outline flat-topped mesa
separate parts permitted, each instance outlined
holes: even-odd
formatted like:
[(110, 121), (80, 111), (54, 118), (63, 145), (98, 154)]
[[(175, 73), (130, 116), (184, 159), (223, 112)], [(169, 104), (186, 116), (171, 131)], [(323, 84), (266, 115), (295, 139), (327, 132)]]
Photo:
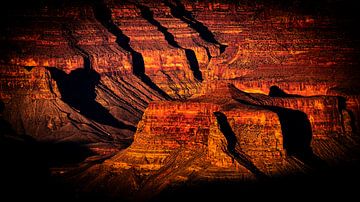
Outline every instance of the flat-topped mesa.
[(266, 105), (277, 107), (280, 107), (288, 109), (298, 110), (304, 113), (307, 117), (311, 125), (311, 129), (313, 138), (324, 138), (335, 137), (340, 136), (345, 134), (344, 127), (344, 123), (348, 128), (348, 124), (343, 122), (342, 117), (342, 112), (339, 108), (339, 98), (335, 97), (325, 96), (315, 96), (313, 97), (303, 97), (281, 98), (272, 98), (270, 102), (266, 102)]
[[(347, 110), (355, 111), (352, 101), (348, 103), (349, 107), (341, 106), (347, 103), (341, 104), (344, 100), (340, 97), (336, 96), (308, 96), (308, 97), (290, 94), (288, 94), (283, 91), (277, 86), (272, 86), (269, 91), (270, 96), (254, 93), (248, 93), (238, 90), (234, 85), (221, 82), (214, 82), (212, 87), (208, 90), (210, 95), (214, 96), (221, 95), (222, 91), (226, 95), (231, 96), (232, 99), (235, 99), (242, 103), (257, 106), (274, 111), (278, 114), (280, 118), (289, 119), (293, 116), (301, 116), (300, 114), (296, 115), (296, 110), (306, 116), (305, 121), (311, 124), (311, 132), (313, 138), (332, 138), (351, 133), (348, 117), (343, 117)], [(226, 90), (227, 87), (230, 90)]]
[(44, 68), (36, 67), (29, 68), (21, 67), (14, 65), (8, 65), (0, 64), (0, 100), (8, 100), (14, 97), (28, 96), (34, 99), (54, 99), (57, 95), (53, 92), (58, 92), (55, 82), (51, 80), (51, 76), (49, 71)]
[[(262, 175), (261, 173), (268, 175), (279, 174), (279, 167), (285, 167), (285, 152), (283, 144), (283, 137), (281, 131), (281, 125), (277, 114), (269, 110), (243, 105), (239, 105), (235, 108), (233, 104), (229, 106), (223, 106), (222, 110), (214, 113), (217, 119), (218, 127), (227, 141), (227, 154), (236, 161), (257, 176)], [(225, 161), (219, 157), (219, 151), (209, 149), (209, 153), (215, 156), (211, 159), (218, 164)], [(209, 146), (219, 147), (220, 145), (213, 144)], [(210, 136), (215, 136), (211, 132)]]
[(120, 153), (111, 160), (110, 161), (123, 168), (133, 167), (143, 169), (157, 170), (165, 164), (166, 157), (170, 157), (171, 153), (184, 147), (192, 148), (201, 148), (206, 147), (208, 140), (208, 136), (210, 128), (211, 118), (211, 111), (215, 111), (220, 107), (210, 103), (192, 103), (170, 102), (165, 101), (161, 102), (150, 103), (148, 107), (145, 111), (142, 120), (139, 122), (137, 131), (132, 145), (122, 153)]
[[(232, 170), (236, 172), (227, 177), (234, 178), (249, 178), (253, 175), (257, 176), (263, 173), (271, 175), (279, 172), (278, 168), (284, 165), (285, 152), (283, 147), (280, 122), (277, 114), (267, 109), (240, 104), (230, 98), (213, 97), (213, 100), (203, 97), (183, 102), (175, 102), (161, 101), (150, 103), (138, 125), (133, 144), (125, 150), (106, 162), (107, 165), (114, 166), (119, 169), (127, 169), (134, 168), (146, 173), (156, 171), (167, 166), (175, 154), (198, 149), (204, 151), (205, 155), (195, 158), (202, 159), (200, 165), (211, 164), (209, 168), (197, 172), (199, 176), (208, 177), (225, 176), (224, 170)], [(226, 130), (228, 126), (232, 131)], [(200, 164), (194, 160), (194, 164)]]
[[(206, 155), (199, 158), (203, 163), (207, 162), (213, 167), (203, 170), (198, 170), (197, 175), (214, 179), (219, 175), (224, 175), (225, 170), (234, 170), (238, 175), (232, 174), (232, 178), (249, 178), (251, 173), (256, 176), (272, 175), (295, 169), (294, 165), (286, 160), (287, 155), (298, 157), (302, 160), (313, 158), (312, 148), (315, 147), (316, 154), (322, 154), (322, 148), (318, 148), (318, 141), (325, 139), (333, 140), (345, 133), (337, 97), (303, 97), (285, 94), (274, 87), (270, 96), (258, 94), (248, 94), (237, 89), (231, 84), (221, 82), (213, 89), (202, 95), (183, 102), (160, 101), (151, 103), (145, 112), (138, 126), (134, 141), (130, 147), (105, 163), (120, 169), (126, 169), (135, 168), (150, 175), (167, 166), (175, 154), (197, 149), (204, 151)], [(324, 160), (332, 160), (325, 156)], [(195, 160), (193, 164), (200, 165)], [(204, 174), (208, 172), (213, 174)]]
[(108, 5), (112, 13), (112, 20), (129, 40), (129, 45), (133, 52), (136, 52), (139, 57), (133, 59), (141, 60), (138, 65), (134, 65), (134, 72), (138, 74), (145, 74), (160, 88), (173, 98), (186, 98), (197, 92), (199, 81), (195, 78), (189, 62), (187, 59), (185, 50), (175, 46), (167, 41), (161, 24), (155, 20), (151, 14), (151, 10), (142, 11), (138, 5), (134, 4), (122, 4), (116, 1), (117, 4)]
[(338, 85), (338, 83), (334, 81), (317, 81), (316, 86), (313, 81), (292, 81), (286, 80), (278, 81), (275, 79), (264, 81), (255, 80), (252, 78), (245, 78), (237, 80), (231, 81), (236, 87), (243, 90), (244, 92), (253, 93), (269, 94), (271, 86), (277, 86), (282, 89), (285, 93), (307, 96), (328, 95), (328, 91), (333, 87)]

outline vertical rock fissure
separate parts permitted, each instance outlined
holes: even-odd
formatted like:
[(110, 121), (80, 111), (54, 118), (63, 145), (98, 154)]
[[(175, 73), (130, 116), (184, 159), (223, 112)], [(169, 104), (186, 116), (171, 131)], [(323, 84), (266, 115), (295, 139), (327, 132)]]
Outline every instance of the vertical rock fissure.
[(194, 18), (190, 12), (186, 10), (184, 5), (178, 0), (175, 0), (175, 4), (171, 3), (167, 0), (163, 0), (164, 4), (170, 8), (170, 11), (173, 16), (188, 24), (191, 28), (198, 32), (200, 37), (204, 40), (208, 42), (216, 45), (219, 46), (220, 53), (224, 52), (227, 46), (223, 44), (222, 44), (216, 40), (214, 35), (205, 25)]
[(227, 141), (227, 149), (232, 158), (233, 158), (241, 165), (242, 165), (250, 171), (255, 175), (262, 178), (266, 176), (263, 172), (259, 170), (243, 152), (236, 149), (236, 147), (238, 143), (236, 136), (228, 122), (226, 115), (221, 112), (214, 112), (214, 114), (216, 118), (219, 125), (220, 130), (223, 134), (225, 137)]
[(133, 73), (138, 77), (147, 85), (152, 89), (161, 95), (165, 99), (171, 100), (172, 98), (154, 83), (145, 73), (145, 67), (144, 60), (142, 54), (134, 50), (130, 45), (130, 38), (123, 33), (118, 26), (114, 23), (112, 18), (111, 11), (103, 1), (98, 1), (94, 3), (93, 8), (95, 15), (96, 19), (111, 33), (116, 36), (116, 41), (119, 46), (130, 53), (132, 57)]
[(159, 22), (154, 18), (153, 13), (150, 9), (149, 7), (142, 5), (138, 4), (134, 4), (140, 9), (142, 17), (148, 21), (149, 23), (153, 25), (164, 35), (165, 39), (168, 43), (170, 45), (176, 48), (179, 48), (185, 51), (185, 53), (186, 57), (194, 76), (197, 80), (201, 81), (203, 80), (201, 71), (200, 70), (197, 58), (194, 51), (190, 49), (185, 48), (179, 45), (174, 36), (170, 33), (166, 27), (162, 26), (160, 22)]

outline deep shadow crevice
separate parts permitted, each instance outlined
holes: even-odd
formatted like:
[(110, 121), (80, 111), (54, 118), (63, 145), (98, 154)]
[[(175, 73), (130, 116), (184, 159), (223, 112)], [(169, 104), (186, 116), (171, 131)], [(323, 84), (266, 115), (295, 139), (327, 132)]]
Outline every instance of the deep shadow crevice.
[(346, 99), (345, 97), (341, 96), (337, 96), (338, 102), (338, 107), (339, 113), (341, 116), (343, 130), (345, 130), (343, 120), (344, 122), (344, 119), (342, 111), (345, 110), (348, 114), (350, 117), (350, 125), (352, 132), (352, 133), (357, 134), (359, 129), (357, 128), (356, 123), (356, 119), (354, 114), (351, 110), (347, 110)]
[(179, 48), (185, 51), (185, 54), (190, 67), (193, 72), (194, 77), (198, 80), (201, 81), (203, 80), (201, 71), (200, 70), (197, 58), (196, 57), (195, 53), (193, 50), (184, 48), (179, 45), (174, 36), (170, 33), (166, 27), (162, 26), (160, 22), (159, 22), (154, 18), (153, 13), (150, 9), (149, 7), (140, 4), (136, 4), (137, 8), (139, 8), (141, 12), (142, 17), (148, 21), (149, 23), (153, 25), (164, 35), (165, 39), (168, 43), (170, 45), (176, 48)]
[(246, 155), (240, 151), (236, 149), (237, 141), (236, 135), (233, 131), (229, 123), (228, 122), (226, 115), (221, 112), (214, 112), (214, 114), (216, 118), (219, 125), (221, 131), (225, 137), (227, 141), (227, 149), (230, 154), (238, 163), (242, 165), (249, 170), (258, 177), (261, 178), (266, 177), (266, 175), (256, 167)]
[(269, 96), (272, 97), (303, 97), (303, 96), (295, 94), (289, 94), (284, 91), (279, 87), (275, 85), (270, 87)]
[(98, 85), (100, 79), (100, 75), (92, 69), (77, 69), (72, 71), (68, 74), (56, 68), (46, 68), (49, 70), (52, 77), (56, 82), (61, 95), (63, 101), (68, 104), (72, 107), (80, 111), (80, 113), (86, 117), (91, 119), (99, 123), (107, 125), (118, 128), (125, 129), (132, 131), (136, 131), (136, 127), (129, 125), (125, 124), (118, 120), (109, 113), (110, 112), (95, 100), (96, 96), (95, 89), (96, 85)]
[(167, 0), (163, 0), (164, 4), (169, 7), (172, 15), (176, 18), (177, 18), (186, 23), (192, 28), (199, 33), (200, 37), (204, 40), (210, 43), (215, 44), (219, 46), (220, 53), (224, 52), (227, 46), (218, 42), (215, 38), (214, 34), (202, 23), (197, 20), (192, 16), (191, 12), (187, 11), (185, 7), (179, 0), (175, 0), (175, 4), (171, 3)]
[(35, 200), (36, 201), (78, 201), (76, 197), (76, 189), (53, 175), (54, 168), (70, 169), (80, 164), (89, 157), (97, 155), (84, 143), (76, 142), (60, 142), (58, 143), (37, 141), (29, 135), (21, 135), (14, 133), (4, 135), (0, 134), (0, 156), (2, 160), (1, 173), (2, 198), (10, 198), (15, 201)]
[(234, 98), (239, 102), (243, 104), (262, 108), (267, 109), (274, 112), (278, 115), (280, 122), (282, 131), (283, 139), (283, 145), (285, 150), (289, 156), (292, 156), (311, 166), (316, 167), (320, 167), (326, 165), (323, 161), (313, 153), (311, 146), (312, 137), (312, 133), (311, 124), (307, 116), (304, 112), (297, 110), (290, 109), (276, 106), (263, 105), (249, 102), (244, 100)]
[(123, 33), (118, 26), (114, 23), (112, 19), (111, 10), (107, 7), (103, 1), (95, 1), (93, 7), (94, 12), (97, 20), (111, 33), (116, 36), (116, 41), (119, 46), (130, 53), (132, 57), (133, 73), (143, 81), (144, 83), (157, 92), (166, 99), (171, 99), (171, 97), (155, 84), (145, 73), (145, 67), (144, 60), (142, 54), (134, 50), (130, 45), (130, 38)]

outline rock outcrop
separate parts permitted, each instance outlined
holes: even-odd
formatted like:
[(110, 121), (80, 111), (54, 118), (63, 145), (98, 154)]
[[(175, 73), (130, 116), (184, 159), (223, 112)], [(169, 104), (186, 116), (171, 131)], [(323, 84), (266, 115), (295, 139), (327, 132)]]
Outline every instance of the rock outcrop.
[(11, 15), (13, 22), (22, 21), (24, 22), (7, 26), (15, 27), (11, 29), (5, 28), (7, 37), (1, 42), (6, 45), (1, 62), (1, 100), (5, 105), (4, 116), (19, 134), (29, 135), (41, 141), (72, 141), (86, 143), (103, 143), (127, 146), (131, 142), (133, 134), (144, 110), (149, 102), (153, 100), (164, 99), (161, 94), (132, 73), (132, 61), (131, 54), (116, 43), (116, 37), (112, 34), (96, 19), (93, 7), (89, 5), (77, 5), (65, 4), (65, 8), (54, 8), (50, 7), (32, 11), (23, 16), (16, 12)]
[[(219, 83), (216, 88), (203, 95), (183, 101), (160, 101), (151, 103), (145, 111), (142, 119), (139, 123), (132, 145), (105, 162), (89, 170), (84, 176), (92, 175), (97, 172), (106, 173), (92, 183), (100, 183), (106, 179), (114, 180), (127, 173), (131, 173), (132, 178), (137, 179), (122, 185), (129, 193), (128, 197), (148, 197), (158, 193), (169, 186), (179, 185), (184, 183), (191, 184), (202, 181), (238, 180), (243, 181), (307, 172), (311, 169), (318, 169), (327, 164), (336, 164), (339, 158), (334, 158), (334, 155), (347, 160), (346, 154), (351, 156), (351, 150), (341, 143), (349, 137), (344, 128), (346, 124), (339, 109), (338, 98), (329, 96), (307, 97), (302, 97), (285, 94), (277, 88), (272, 88), (272, 97), (260, 94), (249, 94), (239, 90), (231, 84)], [(103, 191), (115, 194), (110, 186), (105, 186)], [(87, 188), (95, 189), (91, 183)], [(325, 145), (333, 147), (330, 151)]]
[(147, 0), (99, 0), (88, 2), (80, 1), (43, 1), (33, 5), (15, 5), (6, 10), (1, 9), (0, 42), (0, 130), (2, 139), (26, 137), (40, 143), (69, 143), (82, 145), (98, 155), (73, 166), (58, 166), (53, 173), (81, 186), (81, 192), (96, 192), (127, 199), (143, 200), (173, 188), (215, 182), (257, 182), (283, 176), (311, 173), (359, 159), (357, 151), (360, 126), (359, 59), (358, 39), (350, 17), (335, 10), (337, 4), (329, 1), (315, 12), (299, 2), (280, 4), (270, 1), (241, 1), (237, 2), (204, 0), (200, 1), (176, 0), (151, 1)]

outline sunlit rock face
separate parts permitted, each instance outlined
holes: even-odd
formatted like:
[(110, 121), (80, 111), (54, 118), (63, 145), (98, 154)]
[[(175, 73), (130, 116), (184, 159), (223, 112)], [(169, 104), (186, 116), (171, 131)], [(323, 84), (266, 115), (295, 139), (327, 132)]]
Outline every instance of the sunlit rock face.
[(5, 30), (6, 38), (1, 39), (4, 45), (1, 68), (1, 99), (5, 106), (3, 117), (8, 120), (19, 134), (29, 135), (38, 140), (65, 141), (79, 141), (85, 143), (95, 143), (104, 142), (117, 145), (128, 145), (132, 140), (132, 136), (136, 129), (137, 124), (148, 103), (153, 100), (163, 99), (162, 95), (145, 83), (137, 76), (133, 74), (131, 54), (116, 43), (116, 37), (106, 29), (95, 16), (95, 9), (90, 5), (65, 4), (63, 8), (59, 7), (47, 7), (37, 10), (27, 10), (27, 13), (15, 12), (11, 16), (14, 23), (6, 24)]
[[(346, 159), (351, 153), (340, 141), (350, 138), (354, 133), (348, 131), (349, 123), (343, 116), (338, 104), (340, 98), (331, 96), (321, 96), (303, 97), (287, 94), (274, 87), (271, 96), (260, 94), (250, 94), (237, 89), (234, 85), (226, 83), (218, 83), (217, 87), (211, 90), (206, 94), (183, 101), (161, 101), (150, 103), (138, 125), (132, 145), (100, 165), (94, 167), (85, 173), (86, 177), (92, 176), (97, 172), (107, 173), (94, 181), (99, 183), (107, 179), (115, 180), (130, 173), (138, 181), (124, 182), (129, 193), (136, 190), (139, 196), (152, 196), (169, 186), (200, 181), (246, 181), (259, 180), (265, 177), (272, 177), (307, 172), (308, 167), (315, 169), (327, 164), (337, 164), (340, 158)], [(112, 187), (105, 187), (105, 191), (113, 192)]]
[(2, 12), (0, 50), (0, 124), (4, 140), (15, 138), (25, 142), (29, 140), (41, 143), (72, 143), (90, 149), (94, 156), (74, 166), (52, 168), (52, 174), (60, 176), (79, 187), (81, 193), (100, 193), (107, 197), (145, 200), (176, 188), (218, 182), (256, 182), (276, 178), (310, 173), (327, 168), (333, 168), (358, 159), (358, 136), (360, 128), (359, 65), (358, 34), (352, 28), (353, 16), (342, 13), (336, 2), (326, 1), (316, 4), (309, 2), (238, 1), (142, 0), (100, 0), (80, 1), (40, 1), (31, 5), (15, 5)]
[(322, 15), (316, 15), (301, 7), (297, 9), (286, 5), (281, 10), (281, 5), (254, 4), (247, 2), (237, 4), (233, 3), (206, 2), (190, 3), (185, 3), (186, 9), (192, 12), (196, 19), (212, 30), (217, 40), (228, 46), (220, 57), (213, 58), (203, 78), (210, 80), (222, 80), (227, 79), (236, 86), (244, 91), (268, 94), (271, 86), (276, 85), (288, 93), (308, 96), (329, 94), (329, 90), (334, 87), (347, 86), (354, 84), (360, 72), (354, 72), (359, 62), (354, 60), (354, 54), (358, 54), (358, 47), (339, 24), (346, 23), (329, 12)]

